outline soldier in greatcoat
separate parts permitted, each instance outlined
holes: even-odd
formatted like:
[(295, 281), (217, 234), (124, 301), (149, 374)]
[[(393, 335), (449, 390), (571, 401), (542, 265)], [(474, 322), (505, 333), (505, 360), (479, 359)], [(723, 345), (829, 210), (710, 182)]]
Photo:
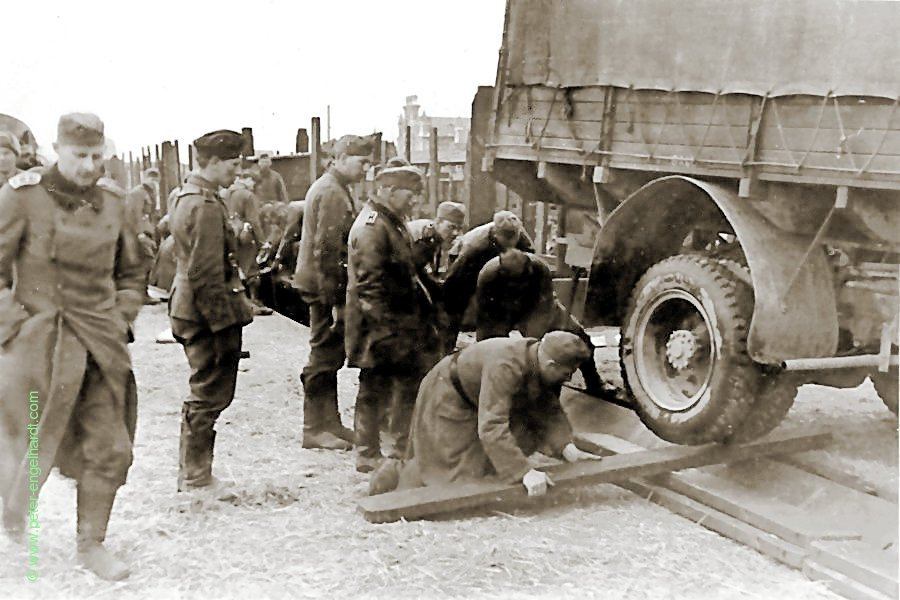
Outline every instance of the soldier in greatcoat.
[[(505, 250), (485, 264), (478, 276), (476, 292), (476, 340), (505, 336), (515, 329), (525, 336), (537, 338), (552, 330), (568, 331), (578, 336), (588, 347), (593, 348), (590, 337), (580, 323), (561, 303), (554, 292), (550, 269), (542, 259), (534, 254), (511, 248)], [(597, 397), (614, 396), (614, 390), (605, 390), (597, 370), (593, 354), (579, 366), (588, 393)]]
[(171, 221), (177, 264), (169, 305), (169, 315), (173, 336), (183, 346), (190, 368), (190, 398), (183, 404), (179, 456), (178, 491), (203, 489), (213, 495), (226, 494), (225, 485), (212, 475), (212, 467), (216, 434), (214, 427), (217, 418), (233, 401), (241, 351), (242, 327), (252, 322), (252, 311), (239, 277), (236, 261), (237, 241), (228, 220), (227, 210), (217, 190), (230, 184), (241, 161), (242, 137), (234, 131), (218, 130), (194, 140), (198, 168), (188, 176), (177, 198)]
[(107, 525), (118, 487), (124, 484), (131, 462), (136, 413), (136, 389), (128, 348), (131, 326), (141, 306), (144, 285), (141, 258), (136, 236), (126, 215), (123, 190), (100, 177), (105, 140), (102, 121), (93, 114), (67, 114), (60, 118), (55, 148), (59, 162), (44, 170), (23, 172), (13, 177), (0, 191), (0, 443), (0, 494), (3, 498), (3, 525), (15, 538), (23, 533), (27, 512), (36, 510), (39, 491), (53, 466), (77, 481), (77, 552), (81, 563), (102, 578), (116, 580), (128, 576), (128, 567), (104, 547)]
[(560, 457), (570, 462), (596, 456), (577, 449), (572, 442), (572, 429), (559, 401), (560, 387), (591, 352), (578, 337), (567, 332), (553, 331), (540, 338), (494, 338), (475, 343), (443, 359), (429, 371), (420, 385), (414, 411), (407, 457), (401, 461), (386, 460), (370, 479), (369, 493), (373, 495), (397, 489), (470, 482), (490, 478), (509, 483), (522, 482), (530, 495), (540, 495), (553, 482), (537, 468), (546, 464), (546, 457)]
[(412, 254), (411, 240), (403, 216), (422, 189), (422, 177), (417, 168), (407, 167), (384, 168), (376, 177), (376, 195), (363, 209), (350, 230), (346, 323), (346, 349), (349, 365), (360, 368), (359, 389), (356, 401), (354, 424), (356, 433), (357, 471), (367, 472), (375, 468), (382, 457), (379, 439), (379, 410), (384, 402), (390, 402), (390, 431), (394, 440), (394, 452), (399, 456), (404, 453), (418, 384), (423, 374), (424, 330), (431, 325), (423, 316), (421, 296), (428, 293), (419, 278)]
[(333, 150), (334, 158), (327, 170), (307, 191), (298, 258), (293, 283), (309, 306), (310, 350), (308, 361), (301, 374), (303, 389), (303, 448), (346, 449), (352, 448), (353, 432), (341, 424), (337, 400), (337, 372), (345, 363), (344, 334), (344, 308), (346, 300), (347, 277), (348, 235), (358, 211), (348, 186), (363, 180), (371, 161), (372, 145), (370, 140), (348, 134), (337, 141)]

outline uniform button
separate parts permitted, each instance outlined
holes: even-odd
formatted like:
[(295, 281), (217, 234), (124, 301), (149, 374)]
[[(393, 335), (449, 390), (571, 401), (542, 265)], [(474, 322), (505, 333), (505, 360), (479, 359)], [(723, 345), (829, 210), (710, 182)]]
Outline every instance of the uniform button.
[(232, 292), (236, 294), (240, 292), (241, 291), (237, 288), (233, 288), (232, 291)]

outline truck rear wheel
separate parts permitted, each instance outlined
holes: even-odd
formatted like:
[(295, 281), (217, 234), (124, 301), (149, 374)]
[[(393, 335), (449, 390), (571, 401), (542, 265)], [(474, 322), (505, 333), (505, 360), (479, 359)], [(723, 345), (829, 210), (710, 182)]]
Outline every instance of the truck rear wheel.
[(724, 440), (728, 443), (739, 443), (751, 441), (767, 434), (780, 424), (792, 407), (797, 394), (799, 383), (796, 377), (785, 373), (770, 373), (760, 372), (756, 397), (743, 421), (738, 425), (733, 433)]
[(659, 262), (646, 271), (634, 288), (623, 323), (620, 356), (625, 384), (634, 398), (636, 410), (642, 420), (656, 435), (670, 442), (691, 445), (723, 441), (734, 435), (754, 404), (759, 371), (747, 354), (747, 330), (753, 307), (752, 289), (715, 260), (693, 255), (678, 255)]
[(878, 372), (872, 373), (870, 376), (878, 394), (884, 403), (891, 412), (896, 415), (898, 414), (898, 370), (896, 367), (889, 369), (886, 373)]

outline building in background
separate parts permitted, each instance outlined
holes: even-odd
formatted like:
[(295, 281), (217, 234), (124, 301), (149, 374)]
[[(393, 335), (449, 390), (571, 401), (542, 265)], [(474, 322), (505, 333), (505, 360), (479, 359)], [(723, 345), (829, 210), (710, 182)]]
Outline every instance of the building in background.
[(427, 164), (429, 160), (429, 147), (432, 128), (438, 128), (438, 155), (440, 163), (464, 163), (470, 127), (470, 117), (435, 117), (427, 115), (418, 102), (418, 96), (412, 95), (406, 97), (403, 113), (398, 120), (399, 133), (397, 146), (398, 152), (402, 155), (405, 148), (406, 127), (411, 126), (411, 162), (415, 164)]

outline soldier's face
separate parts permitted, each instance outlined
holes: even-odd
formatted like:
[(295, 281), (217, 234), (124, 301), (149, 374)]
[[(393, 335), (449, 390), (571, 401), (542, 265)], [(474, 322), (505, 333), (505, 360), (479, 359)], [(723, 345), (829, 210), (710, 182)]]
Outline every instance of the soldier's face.
[(391, 192), (388, 199), (388, 203), (394, 212), (400, 215), (405, 214), (412, 206), (418, 194), (410, 189), (391, 187)]
[(65, 179), (76, 185), (86, 187), (92, 185), (103, 175), (103, 160), (104, 144), (89, 146), (54, 143), (54, 149), (58, 155), (57, 165), (60, 172)]
[(437, 219), (435, 222), (435, 229), (442, 239), (446, 242), (451, 242), (461, 234), (461, 227), (458, 225), (446, 219)]
[(364, 179), (371, 162), (369, 156), (362, 156), (340, 155), (334, 160), (333, 167), (346, 179), (352, 182), (358, 182)]
[(558, 385), (570, 380), (576, 368), (560, 364), (550, 359), (546, 359), (539, 361), (541, 377), (547, 385)]
[(17, 156), (12, 150), (5, 148), (0, 148), (0, 173), (10, 173), (15, 172)]
[(271, 158), (267, 157), (263, 157), (258, 160), (258, 164), (261, 169), (267, 169), (271, 167), (272, 163)]
[(212, 174), (215, 179), (212, 183), (215, 183), (223, 187), (228, 187), (234, 182), (236, 174), (241, 164), (241, 157), (230, 159), (220, 159), (217, 157), (212, 157), (210, 164), (213, 172)]

